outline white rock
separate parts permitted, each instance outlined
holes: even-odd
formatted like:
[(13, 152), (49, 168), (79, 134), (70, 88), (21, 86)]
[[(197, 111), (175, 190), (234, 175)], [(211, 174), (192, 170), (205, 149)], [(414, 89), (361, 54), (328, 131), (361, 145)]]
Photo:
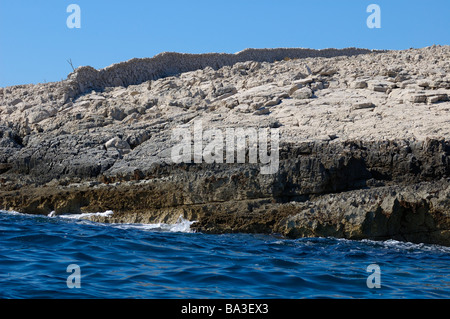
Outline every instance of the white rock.
[(426, 88), (430, 86), (430, 84), (428, 80), (419, 80), (417, 83), (417, 85), (421, 87)]
[(358, 110), (356, 109), (361, 109), (374, 108), (375, 106), (372, 102), (366, 101), (362, 102), (358, 102), (353, 105), (353, 109)]
[(105, 145), (106, 149), (113, 148), (121, 150), (130, 150), (131, 148), (128, 142), (124, 141), (118, 137), (114, 137), (106, 142)]
[(306, 87), (299, 89), (294, 92), (291, 96), (292, 98), (297, 99), (307, 99), (311, 98), (313, 94), (310, 88)]
[(350, 84), (350, 88), (360, 89), (367, 88), (367, 82), (363, 80), (359, 80), (355, 81)]

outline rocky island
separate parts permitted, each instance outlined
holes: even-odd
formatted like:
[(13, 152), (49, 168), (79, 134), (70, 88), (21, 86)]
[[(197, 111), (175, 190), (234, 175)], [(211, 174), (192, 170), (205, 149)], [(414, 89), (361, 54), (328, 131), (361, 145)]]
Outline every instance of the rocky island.
[[(243, 232), (260, 233), (275, 233), (291, 238), (318, 236), (354, 239), (390, 239), (450, 246), (450, 46), (432, 46), (426, 48), (395, 51), (375, 51), (355, 48), (314, 50), (306, 49), (247, 49), (235, 54), (216, 53), (200, 54), (162, 53), (151, 58), (129, 60), (98, 70), (88, 66), (80, 67), (60, 82), (23, 85), (0, 88), (0, 209), (33, 214), (53, 215), (113, 211), (112, 215), (91, 215), (93, 221), (119, 223), (175, 223), (180, 216), (194, 222), (191, 229), (207, 233)], [(190, 132), (196, 123), (201, 123), (202, 130), (263, 129), (277, 131), (277, 169), (262, 175), (260, 162), (251, 162), (251, 139), (244, 154), (246, 161), (225, 161), (225, 152), (214, 155), (218, 161), (194, 161), (196, 145), (188, 161), (174, 161), (173, 150), (179, 141), (173, 138), (174, 130), (182, 128)], [(267, 154), (275, 154), (272, 135), (267, 142), (272, 148)]]

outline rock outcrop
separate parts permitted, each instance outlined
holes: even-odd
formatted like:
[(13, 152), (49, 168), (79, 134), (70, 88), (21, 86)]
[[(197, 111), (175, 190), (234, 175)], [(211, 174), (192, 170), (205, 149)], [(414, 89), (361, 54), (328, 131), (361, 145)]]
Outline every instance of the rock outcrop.
[[(114, 215), (91, 217), (101, 222), (175, 222), (180, 215), (197, 222), (192, 227), (201, 232), (275, 232), (289, 237), (316, 236), (332, 236), (348, 238), (394, 239), (450, 245), (450, 46), (434, 46), (400, 51), (371, 51), (353, 48), (341, 50), (274, 49), (268, 50), (245, 50), (236, 54), (190, 54), (164, 53), (149, 59), (135, 59), (98, 70), (82, 66), (61, 82), (0, 88), (0, 208), (38, 214), (60, 214), (114, 210)], [(183, 129), (190, 134), (199, 123), (204, 132), (214, 130), (224, 133), (221, 138), (226, 142), (227, 129), (279, 130), (279, 144), (276, 170), (269, 174), (261, 174), (261, 152), (252, 163), (249, 143), (243, 162), (227, 162), (225, 148), (223, 154), (213, 151), (216, 162), (196, 161), (196, 147), (190, 148), (187, 162), (174, 161), (173, 148), (181, 142), (173, 137), (174, 129)], [(273, 135), (266, 144), (274, 145)], [(209, 141), (204, 140), (201, 150)]]

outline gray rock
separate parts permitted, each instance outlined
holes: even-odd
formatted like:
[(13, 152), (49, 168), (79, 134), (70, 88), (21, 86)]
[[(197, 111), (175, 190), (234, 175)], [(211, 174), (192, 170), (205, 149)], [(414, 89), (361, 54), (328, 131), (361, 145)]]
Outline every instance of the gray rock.
[(357, 110), (360, 109), (364, 109), (373, 108), (376, 106), (371, 102), (366, 101), (362, 102), (358, 102), (353, 105), (353, 109)]
[(389, 88), (392, 85), (389, 83), (382, 82), (376, 81), (374, 82), (369, 82), (368, 84), (368, 88), (376, 92), (383, 92), (383, 93), (387, 92)]
[(360, 81), (355, 81), (351, 83), (350, 87), (352, 88), (359, 89), (367, 88), (367, 82), (363, 80), (358, 80)]
[(265, 107), (262, 108), (257, 110), (252, 114), (255, 115), (263, 115), (268, 114), (270, 113), (270, 109), (269, 109)]
[(114, 137), (106, 142), (105, 145), (105, 146), (107, 149), (114, 148), (119, 150), (123, 153), (127, 153), (129, 152), (131, 148), (127, 141), (124, 141), (118, 137)]
[(293, 93), (299, 89), (303, 87), (303, 85), (301, 84), (296, 84), (292, 86), (291, 87), (288, 92), (291, 97)]
[(305, 87), (294, 91), (291, 95), (291, 97), (295, 99), (308, 99), (312, 97), (313, 95), (313, 93), (311, 89), (307, 87)]
[(122, 121), (127, 115), (124, 111), (124, 110), (118, 107), (113, 107), (109, 109), (108, 112), (107, 116), (110, 117), (115, 120)]

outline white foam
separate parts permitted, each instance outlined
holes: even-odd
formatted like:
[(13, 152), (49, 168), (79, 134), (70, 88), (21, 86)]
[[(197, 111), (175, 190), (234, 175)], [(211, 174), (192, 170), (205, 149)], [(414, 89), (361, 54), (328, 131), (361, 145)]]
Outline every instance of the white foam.
[(54, 211), (53, 211), (47, 216), (51, 217), (56, 217), (71, 219), (88, 219), (89, 217), (96, 216), (110, 217), (111, 216), (115, 213), (112, 212), (114, 211), (108, 210), (104, 212), (89, 213), (73, 214), (67, 214), (59, 215), (55, 216)]
[[(110, 226), (123, 229), (137, 229), (151, 231), (181, 232), (184, 233), (193, 233), (194, 231), (189, 227), (197, 221), (190, 221), (184, 218), (180, 215), (176, 223), (172, 224), (162, 223), (147, 224), (129, 223), (98, 223), (99, 225)], [(104, 212), (89, 213), (73, 214), (68, 214), (56, 215), (55, 211), (50, 212), (46, 217), (51, 218), (59, 218), (71, 220), (89, 221), (90, 217), (95, 216), (111, 217), (114, 213), (112, 210), (108, 210)], [(20, 215), (34, 217), (38, 216), (42, 217), (42, 215), (38, 215), (28, 214), (12, 211), (0, 210), (0, 213), (3, 213), (13, 215)]]
[[(196, 221), (190, 221), (180, 216), (175, 224), (157, 223), (151, 224), (129, 223), (107, 223), (102, 225), (111, 226), (122, 229), (136, 229), (152, 231), (156, 231), (179, 232), (188, 233), (193, 232), (189, 227)], [(56, 217), (70, 219), (89, 220), (90, 217), (95, 216), (111, 217), (115, 212), (108, 210), (104, 212), (89, 213), (75, 214), (55, 215), (53, 211), (47, 216), (51, 217)]]
[(189, 227), (196, 221), (190, 221), (180, 216), (175, 224), (160, 223), (150, 224), (123, 223), (118, 223), (112, 224), (114, 227), (122, 229), (138, 229), (143, 230), (158, 231), (177, 232), (190, 233), (195, 232)]
[(449, 253), (450, 251), (450, 247), (433, 244), (416, 243), (401, 241), (390, 239), (382, 241), (378, 241), (363, 239), (362, 242), (366, 242), (384, 246), (385, 248), (403, 250), (416, 250), (437, 251)]
[(13, 215), (28, 215), (30, 214), (19, 213), (21, 212), (14, 211), (0, 210), (0, 213), (8, 214)]

